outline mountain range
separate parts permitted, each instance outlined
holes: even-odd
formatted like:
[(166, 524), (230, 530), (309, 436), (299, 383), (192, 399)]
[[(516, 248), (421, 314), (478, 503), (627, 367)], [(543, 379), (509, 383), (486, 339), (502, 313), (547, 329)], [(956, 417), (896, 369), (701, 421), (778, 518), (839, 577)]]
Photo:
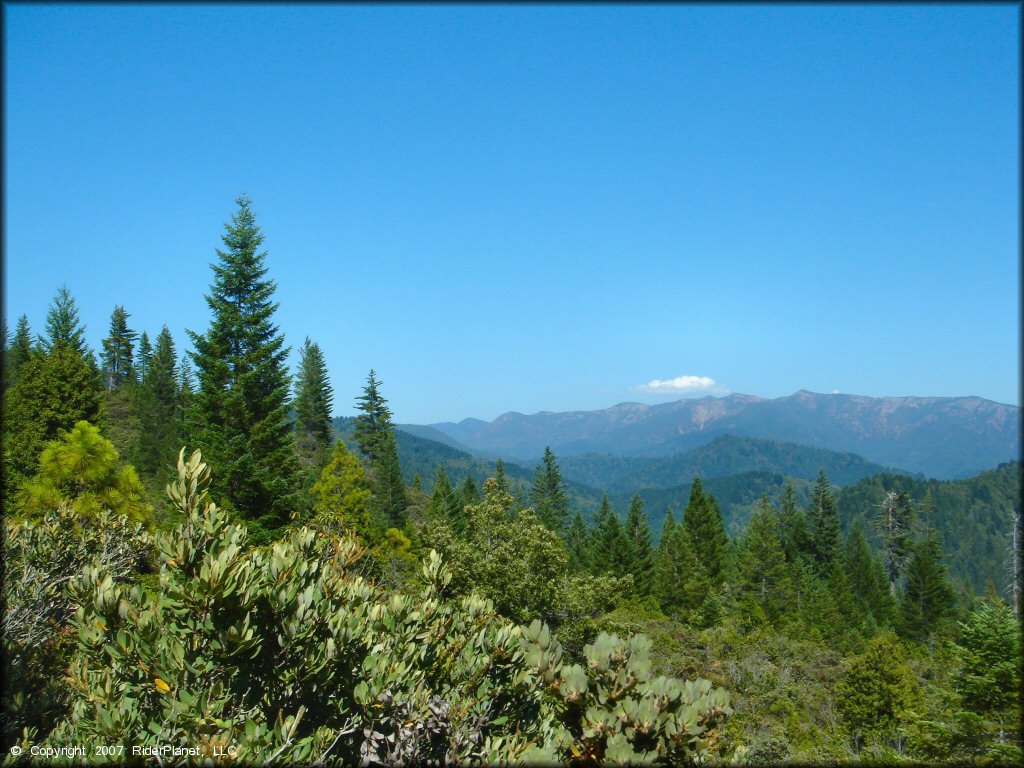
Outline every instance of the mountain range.
[(741, 394), (680, 400), (661, 404), (623, 403), (603, 410), (537, 414), (506, 413), (490, 422), (472, 418), (423, 426), (404, 425), (400, 428), (487, 459), (499, 456), (532, 466), (549, 446), (562, 461), (586, 454), (610, 454), (621, 457), (669, 457), (707, 444), (724, 435), (792, 443), (835, 452), (856, 454), (870, 462), (938, 479), (965, 478), (1021, 456), (1020, 407), (974, 397), (873, 397), (845, 394), (820, 394), (802, 390), (792, 395), (773, 399)]

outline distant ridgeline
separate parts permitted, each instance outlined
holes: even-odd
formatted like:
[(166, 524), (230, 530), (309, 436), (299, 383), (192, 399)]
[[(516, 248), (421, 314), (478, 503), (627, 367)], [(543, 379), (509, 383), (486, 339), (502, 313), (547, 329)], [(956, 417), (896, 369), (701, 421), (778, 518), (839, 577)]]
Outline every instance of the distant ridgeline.
[[(965, 480), (941, 481), (898, 472), (850, 454), (767, 440), (722, 436), (707, 445), (668, 458), (628, 457), (592, 454), (559, 458), (571, 504), (591, 520), (595, 517), (603, 494), (607, 492), (613, 508), (623, 519), (635, 492), (644, 502), (653, 536), (658, 537), (669, 507), (678, 519), (687, 503), (693, 477), (700, 474), (705, 490), (718, 500), (729, 535), (735, 538), (743, 531), (759, 498), (765, 494), (774, 502), (787, 484), (792, 485), (801, 504), (808, 504), (813, 479), (822, 467), (838, 488), (836, 495), (839, 514), (844, 531), (855, 521), (861, 521), (870, 545), (877, 550), (881, 542), (873, 522), (888, 491), (907, 491), (919, 512), (917, 525), (934, 527), (939, 533), (952, 578), (960, 586), (982, 595), (989, 579), (1001, 590), (1008, 582), (1013, 508), (1020, 503), (1020, 461), (1009, 462)], [(443, 466), (454, 486), (471, 476), (478, 486), (495, 472), (495, 462), (437, 441), (415, 436), (399, 425), (396, 434), (404, 479), (409, 483), (418, 473), (424, 491), (430, 493), (438, 467)], [(524, 498), (528, 493), (535, 468), (506, 461), (504, 469), (514, 490), (518, 483)], [(337, 418), (332, 422), (337, 436), (351, 443), (354, 419)]]

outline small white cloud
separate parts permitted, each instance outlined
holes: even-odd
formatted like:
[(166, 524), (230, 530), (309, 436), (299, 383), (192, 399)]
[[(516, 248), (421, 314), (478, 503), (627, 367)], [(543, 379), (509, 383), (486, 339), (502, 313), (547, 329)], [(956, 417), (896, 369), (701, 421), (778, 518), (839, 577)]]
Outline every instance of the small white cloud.
[(685, 395), (701, 393), (705, 394), (724, 391), (714, 380), (706, 376), (683, 375), (669, 380), (652, 379), (648, 384), (637, 387), (638, 391), (650, 394), (673, 395)]
[(832, 392), (832, 394), (839, 394), (839, 390), (837, 389), (833, 389)]

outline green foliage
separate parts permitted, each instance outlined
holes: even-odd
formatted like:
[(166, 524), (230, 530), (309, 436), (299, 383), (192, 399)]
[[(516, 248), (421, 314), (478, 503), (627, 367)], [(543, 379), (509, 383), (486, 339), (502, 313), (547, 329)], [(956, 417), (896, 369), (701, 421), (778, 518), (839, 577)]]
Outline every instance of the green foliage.
[(824, 576), (830, 572), (839, 555), (839, 536), (840, 526), (836, 503), (832, 491), (832, 487), (824, 470), (821, 470), (812, 492), (811, 505), (807, 514), (809, 525), (808, 547), (810, 556), (819, 573)]
[(866, 737), (889, 737), (895, 734), (899, 726), (904, 723), (919, 697), (918, 687), (907, 664), (906, 655), (899, 642), (889, 635), (881, 635), (872, 640), (867, 650), (854, 659), (843, 678), (836, 687), (836, 705), (856, 745), (860, 745)]
[[(712, 585), (703, 564), (698, 557), (688, 530), (685, 526), (676, 523), (670, 511), (665, 523), (655, 556), (655, 569), (654, 573), (655, 593), (664, 612), (678, 621), (686, 621), (692, 623), (703, 623), (703, 615), (699, 613), (712, 590)], [(713, 624), (718, 616), (707, 616)], [(709, 608), (714, 609), (714, 604), (709, 604)]]
[(541, 522), (555, 532), (562, 533), (568, 526), (570, 513), (569, 502), (556, 458), (550, 448), (545, 448), (541, 464), (536, 468), (530, 493), (530, 500)]
[(102, 341), (101, 371), (106, 389), (110, 391), (135, 381), (134, 360), (134, 342), (138, 335), (128, 327), (129, 314), (119, 305), (114, 308), (111, 317), (109, 335)]
[(18, 499), (18, 510), (29, 516), (37, 516), (66, 505), (84, 519), (96, 518), (103, 509), (138, 522), (152, 522), (153, 510), (145, 499), (145, 490), (132, 466), (120, 464), (119, 456), (112, 443), (101, 435), (98, 428), (82, 420), (58, 440), (51, 442), (41, 454), (39, 472), (26, 482)]
[(95, 560), (101, 562), (114, 582), (124, 581), (147, 569), (152, 543), (143, 525), (103, 508), (88, 520), (68, 503), (60, 503), (35, 519), (4, 523), (4, 610), (2, 620), (3, 653), (3, 677), (7, 693), (0, 708), (0, 736), (5, 746), (13, 743), (24, 728), (45, 735), (67, 711), (70, 692), (61, 674), (67, 667), (75, 640), (69, 623), (75, 610), (65, 586)]
[(371, 369), (362, 395), (357, 398), (357, 407), (360, 412), (355, 421), (354, 437), (361, 451), (373, 464), (383, 457), (388, 434), (393, 432), (392, 415), (386, 401), (379, 391), (380, 382), (376, 380), (375, 371)]
[(979, 714), (989, 716), (1002, 714), (1010, 720), (1019, 701), (1021, 678), (1020, 662), (1021, 656), (1021, 631), (1011, 609), (1002, 601), (989, 598), (982, 601), (964, 622), (959, 623), (960, 637), (956, 644), (956, 650), (963, 666), (956, 686), (966, 707)]
[(623, 576), (630, 571), (630, 558), (629, 541), (627, 540), (618, 516), (614, 513), (606, 496), (604, 496), (592, 532), (591, 564), (596, 572), (606, 572), (616, 576)]
[(145, 382), (153, 356), (153, 347), (147, 332), (143, 331), (140, 336), (137, 363), (135, 367), (137, 383), (141, 385)]
[(778, 625), (789, 608), (792, 597), (792, 586), (777, 515), (767, 498), (763, 497), (748, 526), (742, 540), (738, 563), (740, 603), (751, 618), (760, 613), (771, 625)]
[(913, 545), (909, 562), (906, 568), (906, 586), (899, 603), (899, 622), (901, 634), (910, 639), (921, 641), (928, 640), (944, 620), (950, 618), (955, 608), (955, 596), (947, 578), (945, 567), (942, 562), (942, 552), (937, 536), (931, 535)]
[(456, 535), (462, 536), (466, 533), (467, 519), (462, 500), (452, 487), (447, 474), (443, 466), (439, 466), (429, 501), (429, 512), (436, 520), (445, 520)]
[(273, 323), (275, 282), (266, 278), (265, 253), (259, 251), (263, 238), (247, 198), (239, 197), (238, 208), (223, 236), (225, 250), (217, 250), (219, 262), (213, 265), (214, 279), (206, 299), (213, 316), (206, 334), (191, 333), (198, 384), (190, 419), (192, 438), (218, 468), (217, 489), (236, 511), (262, 528), (261, 537), (285, 524), (295, 506), (300, 481), (288, 415), (289, 378), (285, 365), (288, 349), (284, 347), (284, 338)]
[(27, 316), (23, 314), (19, 318), (16, 326), (14, 335), (6, 351), (3, 363), (4, 389), (8, 388), (14, 385), (17, 381), (21, 367), (30, 358), (33, 353), (34, 346)]
[(631, 502), (625, 528), (625, 538), (627, 546), (628, 572), (633, 576), (634, 590), (637, 595), (642, 596), (652, 595), (654, 588), (654, 557), (649, 526), (642, 499), (636, 494)]
[(360, 412), (355, 421), (354, 437), (362, 452), (369, 460), (372, 479), (375, 487), (374, 499), (379, 513), (383, 519), (390, 521), (390, 525), (400, 528), (404, 527), (407, 521), (408, 499), (402, 477), (397, 444), (389, 406), (379, 391), (380, 382), (376, 380), (375, 372), (371, 369), (363, 395), (356, 399)]
[(381, 539), (381, 525), (372, 512), (372, 486), (358, 458), (348, 451), (343, 441), (337, 440), (330, 461), (322, 470), (318, 481), (312, 486), (313, 514), (310, 524), (314, 528), (336, 534), (349, 531), (368, 546), (374, 544)]
[(688, 682), (650, 675), (650, 642), (640, 636), (625, 640), (604, 634), (585, 650), (587, 666), (563, 665), (561, 645), (540, 621), (521, 629), (496, 614), (490, 602), (472, 595), (457, 601), (450, 598), (451, 575), (434, 552), (422, 567), (422, 585), (415, 596), (382, 593), (353, 572), (359, 550), (352, 541), (297, 529), (269, 548), (247, 548), (245, 532), (207, 499), (210, 474), (197, 452), (187, 461), (179, 459), (179, 480), (167, 488), (185, 523), (159, 537), (160, 581), (156, 593), (119, 583), (109, 563), (85, 563), (71, 583), (77, 639), (69, 667), (67, 715), (40, 741), (41, 746), (132, 745), (198, 746), (203, 760), (232, 744), (237, 760), (334, 764), (534, 761), (544, 757), (593, 764), (609, 761), (629, 762), (642, 753), (670, 763), (714, 754), (718, 740), (715, 726), (729, 711), (728, 694), (705, 681)]
[(300, 352), (299, 368), (296, 378), (296, 395), (294, 400), (296, 443), (301, 455), (307, 462), (317, 467), (330, 449), (332, 432), (331, 427), (331, 411), (333, 403), (333, 390), (330, 383), (323, 354), (319, 346), (307, 337)]
[(84, 337), (85, 327), (80, 324), (78, 307), (66, 286), (61, 286), (48, 311), (45, 328), (47, 334), (39, 340), (42, 352), (49, 354), (59, 349), (69, 349), (83, 356), (89, 354)]
[(138, 391), (139, 428), (138, 465), (144, 473), (161, 477), (171, 471), (181, 435), (181, 418), (176, 364), (177, 360), (174, 342), (166, 325), (157, 336), (156, 345), (148, 366), (147, 374)]
[(683, 524), (687, 530), (698, 557), (702, 562), (713, 585), (720, 585), (725, 579), (727, 537), (718, 505), (714, 498), (703, 491), (701, 481), (698, 477), (693, 480), (689, 501), (684, 511)]

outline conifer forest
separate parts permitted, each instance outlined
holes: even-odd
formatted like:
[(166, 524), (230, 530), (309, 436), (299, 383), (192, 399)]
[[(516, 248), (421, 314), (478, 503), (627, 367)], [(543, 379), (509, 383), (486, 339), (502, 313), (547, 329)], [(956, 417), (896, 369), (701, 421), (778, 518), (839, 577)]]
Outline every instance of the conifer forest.
[[(3, 698), (0, 716), (4, 765), (138, 762), (165, 765), (656, 764), (1021, 763), (1020, 462), (1005, 463), (973, 477), (940, 482), (882, 473), (840, 486), (821, 468), (816, 477), (754, 492), (742, 520), (729, 522), (711, 480), (687, 476), (688, 498), (657, 504), (636, 493), (587, 495), (564, 478), (558, 455), (549, 448), (526, 472), (507, 457), (446, 462), (444, 446), (411, 440), (395, 423), (385, 379), (369, 369), (362, 392), (335, 392), (315, 328), (288, 340), (277, 326), (274, 267), (251, 201), (241, 196), (229, 214), (205, 289), (209, 325), (176, 340), (168, 329), (134, 327), (130, 293), (112, 310), (101, 348), (88, 347), (73, 286), (58, 286), (45, 318), (22, 316), (3, 332)], [(355, 419), (332, 417), (354, 403)]]

